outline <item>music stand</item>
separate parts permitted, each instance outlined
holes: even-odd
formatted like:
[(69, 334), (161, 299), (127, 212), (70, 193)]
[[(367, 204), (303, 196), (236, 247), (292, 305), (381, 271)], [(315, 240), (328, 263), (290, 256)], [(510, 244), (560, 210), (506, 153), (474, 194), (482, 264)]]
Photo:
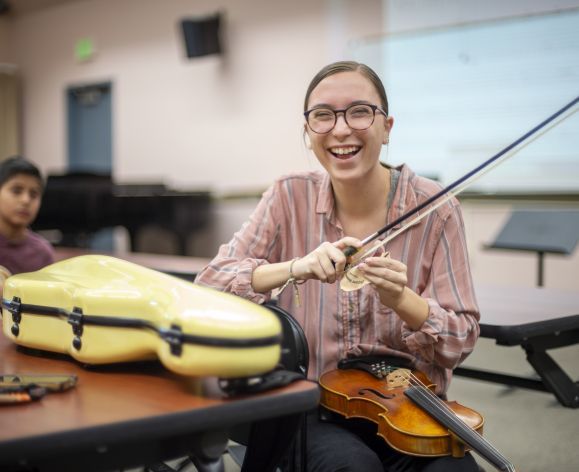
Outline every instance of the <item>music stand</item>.
[(517, 210), (512, 212), (509, 219), (493, 242), (485, 247), (489, 249), (499, 249), (536, 252), (538, 256), (537, 286), (543, 287), (544, 259), (545, 253), (569, 255), (573, 252), (579, 240), (579, 210)]

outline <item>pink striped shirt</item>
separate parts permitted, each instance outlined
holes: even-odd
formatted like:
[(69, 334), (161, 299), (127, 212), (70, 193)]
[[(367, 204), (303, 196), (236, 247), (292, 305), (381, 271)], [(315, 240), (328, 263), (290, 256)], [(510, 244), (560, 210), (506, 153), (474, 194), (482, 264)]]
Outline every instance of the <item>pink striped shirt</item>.
[[(302, 326), (308, 339), (310, 359), (309, 377), (314, 380), (327, 370), (335, 369), (338, 359), (366, 355), (397, 355), (413, 360), (415, 368), (426, 373), (437, 386), (437, 393), (446, 392), (452, 371), (473, 349), (479, 334), (479, 314), (470, 272), (462, 215), (458, 201), (453, 198), (414, 226), (387, 243), (385, 248), (391, 256), (407, 265), (408, 286), (428, 301), (430, 314), (420, 330), (414, 331), (389, 308), (380, 303), (377, 293), (368, 285), (357, 291), (347, 292), (340, 290), (338, 283), (327, 284), (313, 279), (299, 286), (302, 306), (296, 307), (292, 289), (288, 288), (279, 296), (279, 305), (291, 313)], [(227, 244), (221, 246), (218, 254), (196, 279), (196, 283), (233, 293), (259, 303), (269, 300), (271, 293), (254, 293), (251, 284), (252, 272), (259, 265), (286, 261), (309, 253), (325, 241), (333, 242), (345, 236), (335, 213), (333, 192), (329, 177), (324, 171), (289, 174), (277, 180), (265, 193), (250, 218)], [(413, 173), (406, 165), (398, 168), (400, 174), (387, 217), (389, 223), (440, 190), (440, 185)]]

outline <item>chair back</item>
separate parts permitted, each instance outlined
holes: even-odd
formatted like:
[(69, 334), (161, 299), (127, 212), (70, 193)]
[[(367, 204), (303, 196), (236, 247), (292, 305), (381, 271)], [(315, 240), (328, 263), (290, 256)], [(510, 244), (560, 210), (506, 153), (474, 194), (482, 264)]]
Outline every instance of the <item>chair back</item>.
[(309, 354), (307, 341), (302, 328), (293, 316), (273, 302), (268, 302), (265, 306), (275, 313), (282, 323), (282, 341), (281, 358), (280, 362), (283, 369), (293, 372), (301, 373), (306, 378), (309, 364)]

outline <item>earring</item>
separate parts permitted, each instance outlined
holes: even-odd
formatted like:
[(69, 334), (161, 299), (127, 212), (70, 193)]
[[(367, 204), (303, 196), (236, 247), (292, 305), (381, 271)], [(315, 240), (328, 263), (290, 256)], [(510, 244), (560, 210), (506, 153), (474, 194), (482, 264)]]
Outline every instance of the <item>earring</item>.
[(307, 148), (307, 149), (311, 150), (312, 148), (312, 144), (310, 139), (308, 135), (306, 134), (305, 133), (304, 138), (305, 144)]

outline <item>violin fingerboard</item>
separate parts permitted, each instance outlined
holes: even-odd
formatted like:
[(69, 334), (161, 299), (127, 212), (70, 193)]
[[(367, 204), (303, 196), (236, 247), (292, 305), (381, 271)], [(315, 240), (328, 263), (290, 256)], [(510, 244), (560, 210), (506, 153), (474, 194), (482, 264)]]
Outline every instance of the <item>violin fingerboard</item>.
[(463, 442), (470, 447), (496, 468), (501, 471), (510, 472), (515, 471), (514, 465), (483, 437), (467, 424), (462, 419), (446, 406), (444, 402), (434, 395), (424, 387), (420, 386), (414, 386), (405, 390), (404, 394), (458, 437)]

